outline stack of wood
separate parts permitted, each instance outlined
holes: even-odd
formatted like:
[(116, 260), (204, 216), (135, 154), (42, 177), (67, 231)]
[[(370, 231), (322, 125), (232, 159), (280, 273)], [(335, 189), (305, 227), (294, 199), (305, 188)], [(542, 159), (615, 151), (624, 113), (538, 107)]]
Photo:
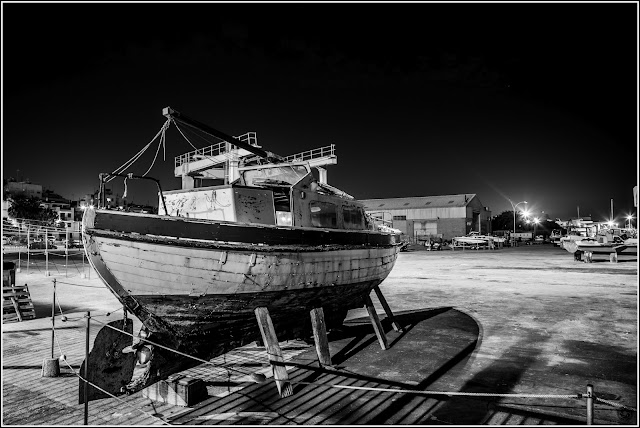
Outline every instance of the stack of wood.
[(30, 295), (27, 284), (23, 286), (15, 286), (15, 265), (11, 262), (3, 262), (3, 323), (8, 322), (22, 321), (35, 318), (35, 310)]

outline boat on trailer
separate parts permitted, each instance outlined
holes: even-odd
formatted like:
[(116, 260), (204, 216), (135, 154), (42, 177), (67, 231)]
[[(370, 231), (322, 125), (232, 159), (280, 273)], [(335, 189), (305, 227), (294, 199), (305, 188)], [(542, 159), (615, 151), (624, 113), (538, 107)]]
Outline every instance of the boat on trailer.
[(505, 242), (504, 238), (487, 235), (484, 235), (476, 231), (471, 231), (468, 235), (456, 237), (452, 238), (453, 245), (458, 246), (480, 246), (484, 245), (489, 246), (495, 242)]
[[(349, 309), (363, 307), (371, 291), (387, 277), (395, 264), (399, 249), (396, 234), (378, 230), (368, 217), (362, 204), (346, 193), (313, 177), (310, 161), (288, 161), (251, 143), (226, 134), (185, 116), (169, 107), (162, 112), (172, 124), (193, 128), (255, 155), (237, 166), (236, 176), (225, 169), (228, 179), (221, 185), (195, 187), (183, 179), (183, 189), (163, 192), (157, 179), (159, 202), (159, 214), (134, 213), (105, 208), (105, 183), (116, 176), (127, 179), (148, 178), (121, 173), (101, 174), (100, 203), (98, 208), (86, 209), (83, 219), (83, 242), (88, 259), (104, 283), (126, 309), (144, 323), (140, 337), (196, 357), (209, 359), (236, 347), (261, 339), (256, 308), (267, 308), (278, 340), (311, 337), (310, 311), (322, 307), (327, 329), (341, 326)], [(165, 354), (162, 368), (150, 369), (143, 382), (127, 385), (130, 391), (179, 370), (171, 366), (171, 354)], [(200, 155), (200, 159), (212, 159), (213, 153)]]

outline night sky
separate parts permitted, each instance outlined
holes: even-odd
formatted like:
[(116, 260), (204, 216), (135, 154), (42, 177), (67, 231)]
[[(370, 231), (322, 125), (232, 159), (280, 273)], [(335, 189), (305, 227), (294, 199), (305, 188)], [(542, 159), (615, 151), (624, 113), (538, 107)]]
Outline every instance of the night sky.
[[(360, 199), (474, 193), (495, 215), (512, 208), (507, 199), (528, 201), (530, 209), (564, 219), (589, 215), (598, 221), (608, 219), (612, 197), (617, 218), (634, 211), (632, 190), (638, 182), (637, 87), (637, 7), (636, 3), (600, 4), (371, 4), (159, 4), (4, 4), (3, 9), (3, 177), (27, 178), (74, 200), (98, 188), (98, 173), (113, 171), (149, 142), (163, 124), (162, 108), (168, 106), (234, 136), (256, 130), (261, 147), (284, 156), (335, 143), (338, 165), (328, 167), (328, 182)], [(180, 179), (173, 176), (174, 156), (193, 150), (173, 127), (167, 134), (166, 161), (161, 156), (149, 174), (161, 180), (164, 190), (180, 188)], [(139, 181), (129, 187), (130, 202), (158, 204), (153, 185)], [(155, 146), (129, 170), (142, 175), (152, 162)]]

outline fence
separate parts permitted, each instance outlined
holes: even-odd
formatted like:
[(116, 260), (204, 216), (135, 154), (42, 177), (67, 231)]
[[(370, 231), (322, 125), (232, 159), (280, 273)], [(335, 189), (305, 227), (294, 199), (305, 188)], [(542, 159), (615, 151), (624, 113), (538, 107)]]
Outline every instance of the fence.
[[(55, 294), (55, 279), (54, 281), (54, 295), (52, 305), (52, 332), (51, 353), (52, 359), (56, 345), (61, 355), (60, 360), (68, 365), (69, 369), (84, 383), (84, 424), (88, 424), (89, 404), (86, 393), (89, 385), (101, 391), (125, 406), (132, 406), (127, 401), (105, 391), (98, 386), (86, 380), (89, 368), (87, 363), (89, 352), (91, 322), (96, 323), (103, 327), (109, 328), (153, 346), (157, 346), (181, 356), (190, 358), (202, 364), (212, 371), (215, 376), (228, 380), (230, 371), (237, 371), (243, 376), (249, 373), (228, 366), (209, 361), (177, 351), (144, 338), (116, 328), (104, 322), (98, 320), (87, 311), (84, 316), (71, 319), (64, 314)], [(569, 394), (523, 393), (504, 393), (420, 390), (395, 388), (385, 388), (349, 385), (337, 383), (330, 384), (315, 382), (307, 382), (290, 378), (289, 383), (318, 388), (329, 388), (365, 391), (371, 391), (379, 393), (417, 395), (425, 396), (468, 397), (488, 397), (518, 399), (524, 400), (539, 398), (562, 401), (571, 400), (584, 400), (585, 406), (585, 421), (589, 425), (594, 423), (596, 408), (597, 403), (626, 413), (637, 412), (637, 409), (607, 400), (599, 398), (593, 385), (587, 384), (585, 389), (579, 392)], [(63, 322), (81, 322), (86, 332), (84, 373), (81, 373), (70, 365), (60, 344), (55, 327), (56, 305)], [(142, 409), (136, 408), (136, 410), (157, 422), (169, 425), (172, 423), (157, 414), (151, 414)], [(60, 284), (73, 286), (78, 284), (67, 283), (59, 281)], [(255, 382), (262, 383), (265, 379), (255, 378)], [(218, 370), (226, 371), (226, 376)], [(270, 379), (275, 383), (277, 379)]]
[(63, 274), (67, 277), (77, 277), (86, 278), (91, 276), (91, 268), (85, 255), (81, 242), (80, 232), (74, 231), (67, 227), (63, 228), (47, 225), (39, 221), (19, 219), (10, 223), (3, 221), (3, 241), (2, 248), (4, 260), (13, 261), (16, 265), (16, 272), (22, 272), (28, 274), (41, 274), (46, 276)]

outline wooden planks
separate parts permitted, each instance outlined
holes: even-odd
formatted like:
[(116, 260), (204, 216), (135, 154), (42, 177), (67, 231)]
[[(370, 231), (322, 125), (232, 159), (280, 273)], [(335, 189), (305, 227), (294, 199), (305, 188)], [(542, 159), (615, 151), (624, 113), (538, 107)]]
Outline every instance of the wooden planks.
[(160, 293), (172, 294), (181, 293), (235, 293), (279, 291), (284, 285), (289, 289), (336, 285), (386, 278), (396, 261), (397, 253), (394, 248), (382, 248), (294, 253), (256, 253), (237, 251), (224, 252), (204, 249), (175, 247), (145, 242), (120, 241), (116, 239), (96, 237), (100, 255), (121, 284), (135, 294)]
[(22, 286), (3, 287), (3, 322), (18, 322), (35, 318), (35, 311), (27, 285)]

